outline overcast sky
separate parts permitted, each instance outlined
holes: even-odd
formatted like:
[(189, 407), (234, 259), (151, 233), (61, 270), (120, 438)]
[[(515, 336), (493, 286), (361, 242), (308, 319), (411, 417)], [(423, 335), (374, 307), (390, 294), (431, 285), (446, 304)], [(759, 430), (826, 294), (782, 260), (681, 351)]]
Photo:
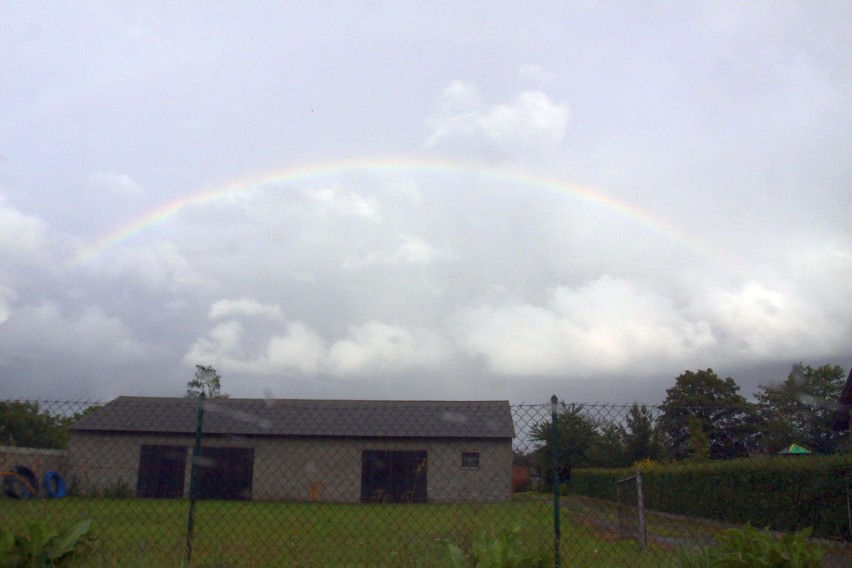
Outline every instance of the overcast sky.
[(416, 10), (401, 2), (3, 2), (0, 6), (0, 386), (4, 397), (103, 400), (120, 395), (181, 396), (198, 363), (217, 367), (226, 392), (243, 397), (406, 399), (498, 399), (544, 403), (552, 394), (578, 402), (660, 402), (680, 372), (710, 367), (751, 393), (758, 384), (783, 380), (793, 363), (852, 365), (852, 8), (849, 2), (451, 2), (419, 2)]

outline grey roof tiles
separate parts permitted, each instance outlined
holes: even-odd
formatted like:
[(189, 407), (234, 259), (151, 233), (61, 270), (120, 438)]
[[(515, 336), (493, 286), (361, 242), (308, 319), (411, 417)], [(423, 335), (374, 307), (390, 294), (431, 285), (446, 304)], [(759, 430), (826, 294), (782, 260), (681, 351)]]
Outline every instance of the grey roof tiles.
[[(513, 438), (514, 430), (509, 401), (377, 401), (266, 399), (227, 399), (206, 400), (203, 427), (204, 434), (291, 437), (350, 437), (415, 438)], [(197, 398), (125, 397), (115, 399), (71, 426), (72, 431), (101, 432), (190, 434), (196, 432)]]

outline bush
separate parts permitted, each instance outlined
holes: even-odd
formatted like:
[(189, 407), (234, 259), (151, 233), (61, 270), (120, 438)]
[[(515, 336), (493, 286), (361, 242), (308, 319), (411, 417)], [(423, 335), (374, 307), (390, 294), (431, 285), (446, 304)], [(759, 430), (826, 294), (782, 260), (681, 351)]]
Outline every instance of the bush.
[[(642, 468), (645, 506), (651, 510), (716, 520), (736, 524), (749, 523), (782, 531), (795, 531), (811, 526), (816, 537), (841, 538), (848, 532), (845, 481), (837, 472), (852, 461), (852, 455), (831, 456), (775, 457), (661, 465), (650, 468)], [(616, 481), (633, 474), (633, 469), (576, 469), (567, 490), (573, 493), (612, 501), (616, 500)]]
[(516, 526), (514, 528), (502, 532), (496, 535), (492, 532), (482, 531), (472, 544), (470, 556), (465, 555), (461, 548), (451, 543), (446, 543), (448, 556), (451, 564), (454, 568), (534, 568), (547, 566), (545, 557), (530, 554), (524, 550), (520, 534), (520, 527)]
[(83, 520), (72, 525), (61, 533), (54, 529), (49, 527), (45, 521), (37, 521), (28, 525), (26, 533), (16, 535), (6, 529), (0, 529), (0, 566), (6, 568), (25, 567), (42, 568), (56, 565), (60, 561), (76, 554), (79, 546), (91, 528), (91, 520)]
[(691, 554), (681, 554), (679, 559), (681, 568), (820, 568), (824, 549), (810, 541), (811, 529), (807, 528), (793, 534), (786, 534), (780, 537), (775, 537), (767, 530), (759, 531), (747, 523), (742, 529), (726, 529), (719, 538), (719, 546), (714, 548), (704, 548)]

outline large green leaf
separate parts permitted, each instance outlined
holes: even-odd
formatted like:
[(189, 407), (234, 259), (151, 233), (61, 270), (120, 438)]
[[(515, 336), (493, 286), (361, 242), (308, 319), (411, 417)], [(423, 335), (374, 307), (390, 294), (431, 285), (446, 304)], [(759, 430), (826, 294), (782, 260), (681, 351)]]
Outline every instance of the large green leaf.
[(59, 534), (56, 530), (48, 526), (45, 521), (36, 521), (27, 526), (27, 531), (29, 539), (26, 548), (27, 555), (31, 562), (31, 566), (38, 566), (44, 559), (45, 548), (48, 542)]
[(446, 543), (448, 555), (450, 561), (453, 568), (466, 568), (468, 565), (468, 561), (463, 552), (459, 547), (455, 545), (450, 543)]
[(56, 535), (47, 545), (45, 550), (45, 554), (48, 560), (56, 560), (74, 551), (80, 540), (91, 529), (91, 520), (87, 519), (78, 522), (68, 528), (60, 534)]
[(0, 567), (10, 566), (14, 557), (16, 557), (15, 543), (15, 538), (14, 534), (6, 529), (0, 529)]

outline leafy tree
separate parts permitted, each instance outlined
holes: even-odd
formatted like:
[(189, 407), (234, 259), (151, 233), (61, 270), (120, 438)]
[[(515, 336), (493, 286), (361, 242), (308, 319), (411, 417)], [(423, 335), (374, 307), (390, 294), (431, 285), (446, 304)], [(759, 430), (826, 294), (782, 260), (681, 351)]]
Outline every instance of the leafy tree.
[(632, 464), (626, 455), (625, 446), (626, 431), (623, 425), (613, 422), (602, 422), (597, 429), (598, 433), (595, 437), (587, 453), (588, 465), (598, 467), (623, 467)]
[(688, 460), (699, 461), (704, 461), (710, 459), (710, 454), (709, 439), (707, 435), (704, 431), (701, 419), (694, 415), (690, 415), (687, 421), (687, 427), (689, 435), (689, 451)]
[(831, 424), (837, 401), (844, 385), (845, 373), (841, 367), (834, 365), (824, 365), (814, 368), (801, 362), (793, 365), (787, 379), (780, 384), (759, 387), (759, 391), (755, 394), (759, 414), (764, 424), (763, 443), (767, 450), (776, 452), (792, 443), (798, 443), (817, 453), (830, 453), (838, 451), (845, 438), (845, 434), (832, 431)]
[(757, 418), (754, 405), (748, 403), (739, 392), (739, 387), (732, 378), (721, 379), (710, 368), (696, 372), (686, 371), (676, 378), (675, 385), (666, 391), (667, 395), (661, 407), (662, 411), (658, 424), (672, 457), (676, 459), (689, 458), (692, 449), (690, 439), (696, 437), (690, 435), (689, 420), (693, 416), (699, 420), (701, 428), (708, 438), (711, 457), (716, 459), (746, 456), (749, 448), (755, 445), (757, 434)]
[[(611, 420), (592, 418), (584, 405), (567, 405), (563, 404), (558, 416), (559, 442), (559, 464), (561, 480), (568, 479), (572, 467), (626, 467), (645, 458), (657, 460), (662, 456), (662, 442), (651, 410), (635, 402), (625, 416), (619, 416)], [(551, 423), (541, 423), (533, 429), (532, 439), (542, 443), (537, 452), (540, 469), (545, 479), (550, 480), (552, 470), (551, 447)]]
[(66, 447), (68, 439), (67, 424), (67, 419), (42, 410), (37, 402), (13, 401), (0, 403), (0, 444), (4, 445), (37, 448), (52, 448), (57, 449)]
[(626, 415), (626, 428), (624, 438), (624, 455), (627, 466), (645, 459), (659, 460), (663, 453), (663, 446), (659, 431), (655, 426), (655, 419), (651, 410), (647, 406), (634, 403)]
[(196, 365), (196, 371), (194, 377), (187, 384), (187, 397), (198, 397), (203, 392), (206, 398), (211, 399), (218, 399), (229, 398), (229, 394), (221, 392), (221, 377), (213, 366)]
[(63, 427), (67, 428), (77, 421), (90, 414), (94, 413), (102, 407), (100, 404), (93, 404), (88, 406), (81, 411), (79, 411), (70, 416), (64, 416), (59, 419)]
[[(582, 404), (574, 404), (566, 405), (562, 402), (562, 407), (558, 414), (557, 422), (558, 444), (558, 457), (556, 465), (560, 480), (565, 481), (569, 479), (573, 467), (588, 466), (590, 462), (588, 453), (594, 443), (600, 435), (597, 430), (597, 424), (587, 414)], [(552, 440), (552, 426), (550, 421), (545, 421), (533, 427), (531, 436), (532, 440), (542, 443), (537, 451), (540, 465), (539, 469), (543, 478), (549, 482), (553, 479)]]

